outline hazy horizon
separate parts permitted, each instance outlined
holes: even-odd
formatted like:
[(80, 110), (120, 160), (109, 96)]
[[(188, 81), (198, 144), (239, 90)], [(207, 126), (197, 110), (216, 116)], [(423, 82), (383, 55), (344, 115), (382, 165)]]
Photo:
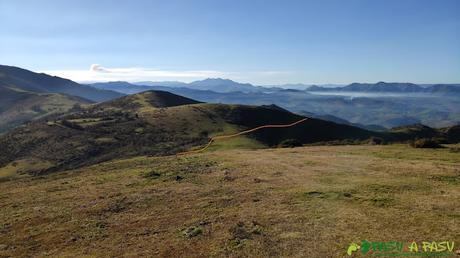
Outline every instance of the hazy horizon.
[(240, 81), (229, 78), (223, 77), (209, 77), (205, 78), (188, 81), (174, 80), (168, 80), (156, 81), (148, 80), (144, 81), (140, 80), (118, 80), (86, 81), (75, 81), (82, 84), (104, 83), (119, 82), (126, 82), (132, 84), (138, 85), (142, 85), (142, 83), (184, 83), (188, 84), (188, 83), (210, 79), (215, 79), (230, 80), (239, 83), (246, 84), (250, 84), (254, 86), (265, 87), (284, 87), (289, 88), (289, 86), (303, 87), (315, 86), (330, 87), (340, 87), (349, 85), (354, 83), (365, 84), (375, 84), (380, 82), (389, 83), (410, 83), (418, 85), (424, 87), (432, 85), (440, 84), (451, 85), (460, 85), (460, 82), (456, 83), (445, 83), (441, 82), (433, 83), (417, 83), (402, 81), (370, 81), (372, 82), (364, 81), (354, 81), (347, 83), (303, 83), (299, 82), (295, 83), (269, 84), (253, 84), (249, 82), (244, 81)]

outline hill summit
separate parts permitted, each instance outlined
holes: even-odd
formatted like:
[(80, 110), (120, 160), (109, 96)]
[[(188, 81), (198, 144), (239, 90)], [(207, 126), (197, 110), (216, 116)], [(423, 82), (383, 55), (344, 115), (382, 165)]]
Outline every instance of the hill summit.
[[(206, 144), (212, 136), (229, 134), (267, 124), (288, 124), (305, 118), (275, 106), (258, 106), (211, 104), (203, 103), (167, 92), (159, 91), (146, 91), (107, 102), (84, 107), (71, 113), (48, 117), (16, 129), (0, 138), (0, 145), (5, 147), (0, 150), (0, 167), (19, 160), (37, 163), (45, 165), (29, 173), (41, 173), (83, 166), (114, 158), (144, 155), (170, 155)], [(376, 134), (353, 126), (343, 125), (312, 118), (292, 128), (264, 129), (240, 138), (244, 145), (261, 147), (275, 146), (287, 140), (293, 140), (301, 144), (314, 142), (347, 139), (357, 139), (362, 140)]]

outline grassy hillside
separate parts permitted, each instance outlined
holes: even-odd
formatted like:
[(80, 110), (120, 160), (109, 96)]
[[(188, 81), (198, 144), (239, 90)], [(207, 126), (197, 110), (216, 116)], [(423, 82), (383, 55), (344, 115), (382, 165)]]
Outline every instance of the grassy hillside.
[(36, 93), (20, 90), (13, 88), (4, 87), (0, 85), (0, 134), (9, 130), (26, 122), (41, 118), (48, 115), (60, 113), (65, 113), (77, 105), (89, 104), (90, 101), (77, 97), (62, 94), (42, 93)]
[(38, 93), (61, 93), (69, 95), (76, 96), (96, 102), (105, 101), (123, 96), (124, 94), (112, 91), (98, 89), (88, 86), (79, 84), (73, 81), (66, 79), (41, 73), (35, 73), (31, 71), (12, 66), (0, 65), (0, 85), (18, 89), (19, 90)]
[(118, 159), (92, 166), (45, 176), (18, 178), (1, 182), (0, 202), (2, 211), (0, 215), (0, 256), (25, 257), (29, 256), (80, 257), (123, 256), (142, 257), (345, 257), (348, 244), (366, 239), (370, 241), (454, 241), (457, 252), (460, 239), (460, 156), (448, 149), (414, 149), (404, 145), (362, 146), (320, 146), (289, 149), (237, 150), (218, 151), (189, 156), (149, 157), (144, 156)]
[[(273, 106), (254, 106), (211, 104), (201, 103), (169, 93), (160, 91), (150, 91), (87, 107), (79, 112), (55, 117), (31, 123), (0, 138), (0, 144), (7, 147), (0, 150), (0, 165), (4, 166), (16, 160), (32, 159), (49, 165), (49, 167), (27, 172), (34, 173), (42, 173), (88, 165), (115, 158), (142, 155), (170, 155), (206, 144), (211, 136), (233, 133), (246, 129), (267, 124), (288, 124), (301, 119), (302, 117)], [(282, 129), (266, 129), (255, 132), (248, 136), (240, 137), (237, 145), (250, 147), (275, 146), (286, 140), (294, 140), (301, 143), (347, 139), (366, 139), (375, 134), (352, 126), (340, 125), (315, 119), (311, 119), (295, 127)], [(224, 144), (213, 146), (214, 149), (218, 147), (229, 148)]]
[(98, 108), (112, 108), (121, 109), (125, 111), (140, 112), (144, 110), (148, 111), (152, 108), (160, 108), (171, 107), (190, 104), (196, 104), (200, 103), (200, 102), (165, 91), (146, 91), (146, 92), (139, 94), (130, 95), (123, 98), (110, 101), (98, 105)]
[(93, 102), (105, 101), (123, 96), (123, 94), (111, 91), (97, 89), (87, 86), (65, 79), (41, 73), (36, 73), (16, 67), (0, 65), (0, 134), (27, 122), (41, 118), (47, 115), (65, 112), (69, 110), (76, 104), (87, 104)]

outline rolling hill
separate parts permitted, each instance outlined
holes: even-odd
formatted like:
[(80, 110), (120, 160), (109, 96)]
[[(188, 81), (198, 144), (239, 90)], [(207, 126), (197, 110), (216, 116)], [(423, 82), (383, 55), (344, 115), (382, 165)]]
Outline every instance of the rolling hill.
[[(266, 124), (287, 124), (304, 118), (275, 106), (256, 106), (213, 104), (202, 103), (166, 92), (158, 91), (148, 91), (142, 93), (124, 97), (112, 101), (84, 107), (81, 111), (63, 115), (58, 115), (30, 123), (7, 134), (0, 137), (0, 145), (5, 146), (0, 152), (0, 166), (19, 161), (38, 163), (40, 169), (28, 172), (39, 173), (92, 164), (115, 158), (143, 155), (169, 155), (206, 144), (210, 136), (232, 133)], [(298, 144), (347, 139), (352, 140), (363, 140), (380, 134), (351, 126), (343, 125), (312, 118), (293, 128), (277, 129), (265, 129), (254, 133), (247, 137), (242, 137), (238, 140), (243, 147), (252, 147), (275, 146), (287, 140), (295, 140)]]
[(106, 109), (117, 108), (124, 111), (128, 111), (137, 112), (143, 109), (156, 108), (162, 108), (178, 106), (192, 104), (197, 104), (201, 102), (192, 99), (181, 96), (165, 91), (145, 91), (144, 93), (131, 95), (121, 98), (101, 103), (96, 107)]
[(39, 93), (24, 91), (15, 88), (11, 88), (0, 85), (0, 134), (27, 122), (44, 117), (48, 115), (66, 112), (81, 105), (92, 103), (85, 99), (69, 95), (52, 93)]

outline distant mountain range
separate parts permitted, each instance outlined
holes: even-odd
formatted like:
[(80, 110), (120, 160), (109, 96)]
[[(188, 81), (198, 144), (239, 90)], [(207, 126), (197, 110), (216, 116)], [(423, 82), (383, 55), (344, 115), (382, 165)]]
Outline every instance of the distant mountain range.
[(354, 92), (377, 93), (442, 93), (451, 93), (460, 94), (460, 84), (437, 84), (424, 87), (416, 84), (410, 83), (395, 83), (379, 82), (374, 84), (364, 83), (353, 83), (349, 85), (342, 87), (330, 87), (312, 86), (307, 89), (309, 91), (317, 91), (340, 92)]
[[(114, 81), (112, 82), (107, 82), (99, 83), (87, 84), (90, 86), (98, 89), (115, 91), (124, 94), (132, 94), (139, 93), (145, 91), (151, 90), (158, 87), (159, 86), (149, 85), (145, 82), (147, 84), (143, 85), (139, 85), (130, 83), (123, 81)], [(175, 88), (175, 86), (162, 86), (164, 87), (171, 88)]]
[(139, 86), (154, 86), (177, 87), (193, 89), (200, 90), (210, 90), (216, 92), (222, 93), (235, 92), (254, 92), (261, 91), (261, 87), (255, 86), (251, 84), (247, 83), (239, 83), (228, 79), (216, 78), (207, 78), (207, 79), (196, 81), (189, 83), (179, 82), (175, 81), (155, 82), (140, 82), (130, 83)]
[(160, 82), (142, 82), (130, 83), (118, 81), (119, 82), (95, 83), (90, 85), (97, 88), (119, 91), (126, 94), (130, 94), (147, 90), (145, 87), (156, 87), (161, 86), (175, 88), (185, 88), (197, 90), (207, 90), (219, 93), (244, 92), (244, 93), (259, 92), (270, 92), (287, 90), (294, 91), (317, 92), (351, 92), (374, 93), (418, 93), (441, 94), (460, 94), (460, 84), (443, 84), (421, 85), (410, 83), (396, 83), (380, 82), (372, 84), (370, 83), (353, 83), (345, 86), (341, 85), (340, 86), (332, 84), (328, 85), (287, 84), (281, 85), (257, 86), (247, 83), (240, 83), (228, 79), (214, 78), (207, 79), (188, 83), (172, 81)]
[(157, 86), (159, 85), (169, 87), (186, 87), (188, 84), (184, 82), (176, 81), (143, 81), (139, 82), (133, 82), (132, 84), (136, 85), (153, 86)]
[(192, 89), (205, 90), (212, 90), (218, 92), (231, 92), (235, 91), (248, 92), (252, 92), (259, 91), (258, 88), (248, 83), (240, 83), (227, 79), (216, 78), (214, 79), (209, 78), (204, 80), (192, 82), (185, 86)]

